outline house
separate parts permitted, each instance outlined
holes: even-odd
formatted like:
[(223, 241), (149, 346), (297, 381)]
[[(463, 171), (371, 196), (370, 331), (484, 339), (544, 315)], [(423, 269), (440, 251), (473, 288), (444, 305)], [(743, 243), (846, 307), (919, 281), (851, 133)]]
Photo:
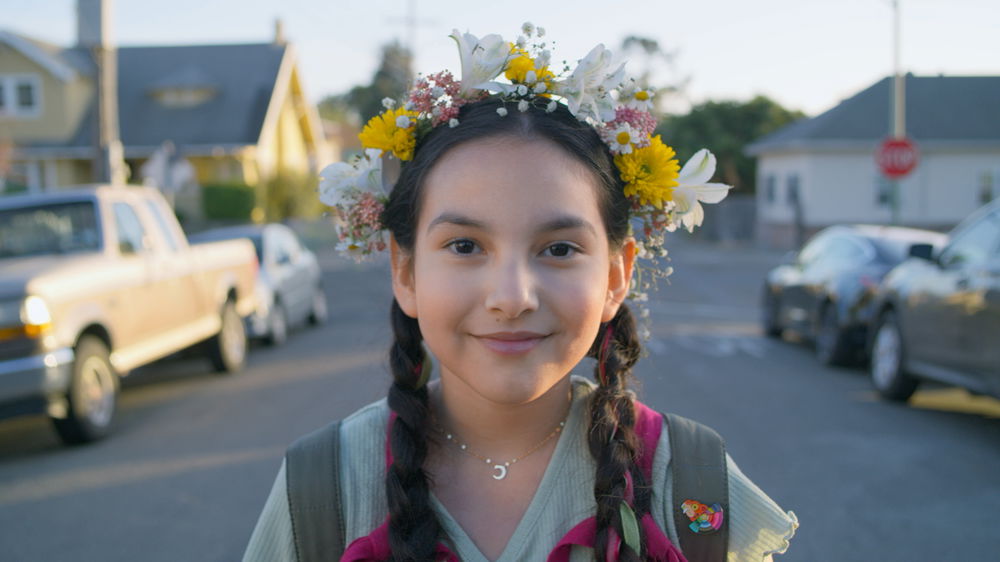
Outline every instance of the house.
[[(803, 238), (828, 225), (846, 222), (887, 224), (893, 221), (891, 184), (881, 176), (875, 158), (876, 149), (891, 130), (892, 78), (886, 78), (818, 116), (794, 122), (748, 146), (747, 153), (758, 158), (756, 239), (765, 247), (794, 248)], [(941, 230), (949, 229), (972, 211), (1000, 194), (1000, 76), (916, 76), (908, 74), (905, 78), (905, 120), (907, 136), (915, 142), (920, 155), (916, 169), (898, 182), (898, 224)]]
[[(293, 46), (284, 40), (279, 23), (271, 43), (168, 46), (130, 46), (117, 48), (117, 99), (119, 132), (123, 155), (131, 173), (130, 181), (139, 183), (141, 166), (167, 143), (192, 165), (197, 184), (234, 183), (261, 186), (278, 177), (312, 177), (335, 157), (325, 142), (318, 114), (305, 95)], [(9, 31), (0, 31), (0, 191), (37, 191), (93, 181), (97, 120), (95, 85), (96, 71), (87, 42), (94, 34), (84, 29), (86, 18), (81, 17), (78, 45), (66, 49)], [(201, 207), (198, 185), (176, 194), (176, 206), (188, 217), (198, 217)]]

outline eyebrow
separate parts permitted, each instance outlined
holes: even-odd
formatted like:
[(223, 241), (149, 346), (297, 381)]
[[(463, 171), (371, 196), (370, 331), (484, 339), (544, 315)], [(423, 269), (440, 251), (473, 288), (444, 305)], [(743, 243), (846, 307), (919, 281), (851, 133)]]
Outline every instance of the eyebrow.
[[(573, 229), (581, 229), (590, 231), (593, 235), (597, 236), (597, 230), (591, 223), (581, 218), (570, 215), (561, 215), (542, 223), (536, 230), (540, 233)], [(432, 221), (428, 226), (428, 232), (436, 226), (446, 224), (474, 228), (487, 231), (491, 230), (484, 222), (456, 213), (444, 212)]]

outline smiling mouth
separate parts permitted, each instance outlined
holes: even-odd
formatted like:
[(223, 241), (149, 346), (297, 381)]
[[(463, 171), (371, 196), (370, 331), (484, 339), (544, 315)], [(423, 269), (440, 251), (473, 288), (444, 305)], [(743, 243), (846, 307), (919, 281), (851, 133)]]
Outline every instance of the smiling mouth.
[(518, 355), (526, 353), (532, 350), (543, 340), (548, 337), (548, 334), (544, 334), (529, 332), (500, 332), (473, 336), (478, 340), (484, 344), (488, 349), (502, 355)]

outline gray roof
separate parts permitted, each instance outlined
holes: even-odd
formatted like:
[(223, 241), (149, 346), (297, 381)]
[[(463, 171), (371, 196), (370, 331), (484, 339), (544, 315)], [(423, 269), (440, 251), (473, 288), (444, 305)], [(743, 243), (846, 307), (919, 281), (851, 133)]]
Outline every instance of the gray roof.
[[(909, 73), (905, 78), (906, 106), (906, 128), (908, 136), (925, 145), (932, 144), (963, 146), (980, 145), (1000, 146), (1000, 76), (915, 76)], [(770, 134), (750, 145), (745, 152), (752, 155), (792, 148), (817, 148), (858, 146), (871, 147), (889, 135), (892, 86), (892, 77), (887, 77), (816, 117), (800, 120)]]
[[(182, 154), (191, 145), (228, 147), (257, 144), (287, 46), (270, 43), (216, 45), (131, 47), (118, 47), (118, 92), (120, 136), (127, 156), (147, 153), (167, 140), (171, 140)], [(191, 107), (166, 107), (155, 99), (153, 92), (169, 88), (196, 88), (212, 90), (214, 94), (207, 102)], [(31, 144), (37, 147), (90, 147), (94, 134), (94, 109), (93, 105), (83, 119), (77, 131), (68, 143)]]

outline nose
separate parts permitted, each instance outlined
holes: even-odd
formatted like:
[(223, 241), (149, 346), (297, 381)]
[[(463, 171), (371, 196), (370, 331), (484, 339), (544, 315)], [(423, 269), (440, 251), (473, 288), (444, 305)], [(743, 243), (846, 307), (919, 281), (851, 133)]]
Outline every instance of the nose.
[(496, 261), (495, 266), (489, 276), (487, 293), (485, 305), (490, 312), (503, 319), (515, 319), (530, 311), (537, 310), (538, 306), (537, 279), (530, 266), (524, 259), (509, 258)]

